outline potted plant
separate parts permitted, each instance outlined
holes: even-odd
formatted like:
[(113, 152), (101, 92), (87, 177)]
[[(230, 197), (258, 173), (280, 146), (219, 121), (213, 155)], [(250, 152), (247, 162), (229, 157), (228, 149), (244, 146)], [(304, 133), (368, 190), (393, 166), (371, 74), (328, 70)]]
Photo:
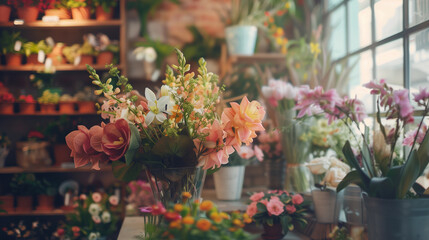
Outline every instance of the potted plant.
[(49, 145), (49, 142), (45, 140), (45, 136), (41, 132), (32, 130), (27, 135), (23, 140), (16, 143), (16, 161), (17, 165), (23, 168), (34, 168), (50, 166), (52, 163), (48, 149)]
[(117, 64), (118, 60), (119, 46), (117, 41), (111, 41), (107, 35), (101, 33), (96, 35), (98, 36), (96, 37), (97, 41), (95, 48), (96, 54), (96, 64), (104, 66), (110, 64)]
[(254, 149), (252, 146), (240, 146), (242, 147), (230, 155), (229, 162), (221, 167), (213, 174), (215, 187), (216, 195), (219, 200), (238, 200), (241, 198), (245, 172), (245, 168), (247, 164), (257, 159), (262, 161), (263, 155), (259, 148)]
[(84, 87), (84, 89), (76, 93), (74, 96), (77, 100), (78, 112), (86, 114), (91, 113), (95, 113), (96, 111), (95, 106), (95, 102), (96, 102), (98, 97), (94, 94), (92, 88), (87, 86), (88, 87)]
[(232, 4), (228, 15), (225, 20), (228, 26), (225, 29), (225, 35), (229, 53), (232, 55), (253, 55), (256, 42), (258, 26), (262, 27), (264, 22), (267, 18), (266, 12), (274, 12), (281, 9), (286, 4), (282, 1), (256, 0), (232, 0)]
[(118, 0), (93, 0), (92, 2), (95, 8), (95, 13), (97, 22), (98, 21), (104, 21), (112, 19), (113, 15), (114, 8), (117, 6), (118, 2)]
[(52, 51), (52, 47), (48, 46), (45, 41), (46, 40), (41, 40), (37, 43), (29, 41), (23, 44), (23, 48), (24, 52), (27, 57), (27, 64), (32, 65), (41, 65), (44, 63), (46, 55), (50, 53)]
[(54, 114), (57, 112), (56, 109), (56, 105), (58, 104), (60, 97), (58, 93), (56, 92), (51, 92), (51, 90), (47, 89), (43, 91), (42, 96), (38, 98), (38, 102), (40, 105), (40, 113), (45, 114)]
[(14, 112), (14, 105), (15, 99), (13, 95), (11, 93), (7, 92), (5, 93), (0, 94), (0, 114), (13, 114)]
[(9, 20), (10, 15), (11, 11), (12, 2), (14, 1), (10, 0), (0, 0), (0, 23), (3, 22), (8, 22)]
[(79, 55), (80, 44), (74, 44), (70, 46), (63, 46), (62, 49), (62, 54), (67, 62), (75, 65), (80, 64), (75, 60)]
[(36, 211), (41, 211), (48, 212), (53, 210), (54, 208), (54, 204), (55, 196), (57, 193), (57, 186), (50, 181), (44, 179), (39, 182), (38, 190), (37, 201)]
[(22, 45), (24, 41), (20, 36), (20, 32), (14, 32), (2, 31), (0, 39), (0, 45), (2, 49), (2, 53), (6, 56), (6, 65), (9, 66), (20, 66), (22, 61)]
[[(414, 121), (414, 109), (409, 99), (408, 90), (404, 89), (394, 90), (382, 80), (378, 82), (372, 81), (364, 85), (377, 97), (377, 108), (376, 119), (378, 127), (373, 134), (373, 143), (370, 142), (368, 127), (363, 128), (363, 120), (366, 116), (363, 104), (358, 99), (340, 98), (334, 89), (324, 92), (320, 86), (313, 89), (302, 89), (297, 106), (299, 112), (298, 117), (312, 114), (307, 109), (314, 106), (324, 111), (329, 119), (343, 119), (348, 126), (355, 124), (359, 126), (362, 131), (359, 135), (363, 144), (358, 147), (358, 156), (356, 156), (348, 140), (342, 149), (348, 163), (354, 168), (338, 185), (337, 192), (352, 183), (361, 187), (364, 192), (364, 201), (367, 211), (368, 231), (370, 239), (415, 239), (429, 234), (429, 230), (422, 225), (429, 221), (429, 199), (424, 198), (428, 191), (416, 182), (425, 169), (429, 161), (429, 137), (427, 125), (423, 122), (429, 111), (429, 92), (427, 88), (422, 88), (417, 92), (413, 94), (415, 105), (421, 109), (421, 119), (416, 128), (408, 132), (402, 142), (399, 138), (402, 131)], [(408, 154), (395, 154), (396, 149), (400, 144), (410, 147)], [(392, 125), (388, 125), (382, 120), (380, 109), (384, 109), (387, 120), (393, 119)]]
[(34, 174), (30, 173), (21, 173), (19, 174), (15, 174), (10, 183), (10, 185), (12, 192), (16, 196), (17, 202), (16, 208), (16, 212), (31, 212), (33, 209), (33, 195), (37, 192), (39, 182), (37, 180)]
[(48, 138), (50, 142), (53, 147), (54, 158), (55, 162), (54, 165), (58, 167), (62, 167), (63, 163), (68, 164), (73, 163), (73, 159), (70, 157), (71, 151), (67, 146), (65, 141), (65, 137), (70, 131), (77, 126), (71, 121), (69, 117), (62, 115), (57, 121), (53, 121), (48, 124), (44, 130), (44, 134), (49, 137)]
[(67, 2), (66, 4), (67, 8), (71, 9), (72, 16), (74, 20), (86, 20), (90, 19), (90, 13), (91, 15), (90, 9), (88, 5), (87, 1), (83, 0), (67, 0)]
[(19, 105), (19, 113), (22, 114), (35, 114), (36, 110), (36, 102), (32, 95), (28, 94), (30, 95), (20, 95), (17, 101)]
[(76, 98), (75, 98), (68, 94), (63, 94), (59, 99), (59, 113), (62, 114), (71, 114), (75, 113), (75, 108)]
[(8, 155), (10, 150), (10, 146), (11, 144), (10, 140), (6, 134), (5, 133), (1, 133), (3, 134), (0, 134), (0, 168), (3, 168), (5, 165), (6, 158)]
[(29, 22), (33, 22), (37, 20), (39, 13), (40, 12), (47, 8), (50, 2), (50, 0), (15, 0), (14, 2), (13, 0), (13, 5), (17, 10), (18, 18), (23, 19), (25, 23)]
[(67, 7), (67, 1), (69, 0), (55, 0), (55, 1), (51, 3), (45, 11), (45, 16), (58, 16), (60, 20), (61, 19), (71, 19), (71, 14), (68, 8)]
[(66, 64), (66, 59), (63, 55), (63, 51), (65, 47), (65, 44), (63, 43), (56, 43), (50, 53), (48, 53), (47, 57), (51, 59), (54, 66), (63, 65), (61, 64)]
[(295, 194), (280, 190), (272, 190), (265, 193), (261, 192), (253, 193), (250, 198), (251, 202), (247, 207), (246, 212), (257, 224), (263, 225), (264, 229), (262, 236), (263, 239), (281, 239), (287, 234), (289, 230), (293, 230), (298, 223), (303, 227), (308, 223), (304, 218), (305, 211), (303, 197), (299, 194)]

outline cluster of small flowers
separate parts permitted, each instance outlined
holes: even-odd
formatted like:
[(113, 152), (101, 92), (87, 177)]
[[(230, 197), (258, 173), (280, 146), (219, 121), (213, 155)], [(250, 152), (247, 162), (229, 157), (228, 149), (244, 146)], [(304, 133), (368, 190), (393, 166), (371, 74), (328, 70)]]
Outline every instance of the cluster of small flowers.
[(302, 196), (298, 194), (293, 195), (288, 193), (287, 191), (277, 190), (271, 190), (266, 193), (262, 192), (255, 193), (250, 197), (251, 203), (247, 208), (246, 213), (251, 217), (260, 212), (257, 206), (258, 202), (266, 206), (266, 210), (268, 211), (268, 215), (279, 216), (284, 213), (291, 214), (295, 213), (297, 210), (297, 206), (302, 204), (304, 200)]
[(273, 130), (268, 132), (264, 131), (259, 134), (258, 139), (259, 145), (258, 143), (259, 148), (263, 151), (264, 156), (269, 159), (275, 159), (282, 158), (283, 156), (283, 152), (281, 143), (280, 138), (280, 133), (278, 129)]

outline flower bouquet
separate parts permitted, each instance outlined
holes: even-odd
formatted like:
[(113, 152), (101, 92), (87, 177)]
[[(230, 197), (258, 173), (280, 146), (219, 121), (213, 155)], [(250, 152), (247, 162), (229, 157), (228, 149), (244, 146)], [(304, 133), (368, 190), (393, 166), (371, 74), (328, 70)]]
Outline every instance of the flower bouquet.
[(280, 239), (290, 231), (294, 229), (295, 224), (307, 225), (307, 222), (304, 218), (305, 209), (303, 208), (304, 198), (299, 194), (291, 194), (285, 191), (277, 190), (273, 190), (266, 193), (262, 192), (254, 193), (250, 198), (251, 202), (248, 206), (246, 212), (255, 222), (264, 226), (264, 232), (262, 236), (265, 239)]
[(104, 119), (108, 119), (109, 123), (91, 127), (80, 126), (66, 137), (67, 144), (72, 151), (76, 167), (92, 164), (94, 169), (99, 169), (99, 164), (111, 160), (115, 176), (126, 181), (134, 180), (145, 169), (156, 199), (163, 202), (178, 201), (182, 191), (192, 192), (198, 199), (205, 174), (203, 170), (220, 166), (227, 163), (229, 155), (240, 148), (242, 144), (250, 144), (257, 135), (256, 131), (264, 130), (261, 121), (265, 114), (263, 107), (256, 101), (249, 102), (245, 96), (240, 104), (232, 102), (230, 108), (225, 108), (220, 118), (216, 113), (216, 106), (223, 88), (218, 87), (218, 76), (207, 72), (205, 60), (200, 58), (198, 76), (195, 77), (193, 72), (187, 73), (190, 67), (182, 53), (177, 49), (179, 66), (167, 67), (166, 78), (158, 96), (146, 87), (144, 97), (136, 94), (126, 77), (120, 75), (117, 68), (111, 67), (109, 72), (110, 78), (103, 82), (93, 68), (87, 65), (93, 83), (100, 88), (94, 91), (97, 96), (103, 94), (106, 98), (99, 111)]

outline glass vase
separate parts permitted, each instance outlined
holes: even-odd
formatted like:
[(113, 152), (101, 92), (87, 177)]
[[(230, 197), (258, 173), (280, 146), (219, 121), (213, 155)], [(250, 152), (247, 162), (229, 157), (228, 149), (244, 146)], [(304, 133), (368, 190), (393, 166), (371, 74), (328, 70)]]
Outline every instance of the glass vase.
[(267, 185), (269, 189), (274, 190), (280, 190), (284, 189), (285, 176), (286, 172), (286, 162), (284, 158), (278, 158), (274, 159), (264, 159), (264, 164), (266, 177), (268, 181)]
[(184, 167), (182, 168), (166, 168), (146, 169), (146, 174), (152, 190), (155, 201), (160, 202), (165, 206), (168, 203), (177, 203), (182, 202), (182, 192), (189, 192), (192, 196), (191, 200), (199, 200), (200, 198), (206, 175), (206, 170), (204, 170), (200, 167)]

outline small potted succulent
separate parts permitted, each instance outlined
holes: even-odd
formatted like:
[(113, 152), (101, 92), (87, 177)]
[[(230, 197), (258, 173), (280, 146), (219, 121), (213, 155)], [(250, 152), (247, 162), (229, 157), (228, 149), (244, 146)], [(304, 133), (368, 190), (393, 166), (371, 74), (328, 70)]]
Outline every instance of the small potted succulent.
[(0, 0), (0, 23), (3, 22), (8, 22), (9, 20), (10, 15), (11, 11), (11, 6), (13, 1), (11, 0)]
[(33, 209), (33, 196), (36, 192), (39, 187), (39, 183), (36, 178), (34, 174), (30, 173), (22, 173), (20, 174), (15, 174), (10, 183), (10, 186), (12, 191), (16, 197), (17, 201), (16, 212), (31, 212)]
[(78, 64), (79, 65), (93, 64), (94, 58), (94, 57), (96, 54), (95, 47), (94, 49), (95, 43), (95, 37), (93, 34), (89, 34), (84, 36), (84, 43), (81, 45), (79, 50), (78, 53), (80, 57), (80, 60)]
[(41, 65), (44, 63), (46, 55), (50, 53), (52, 51), (52, 47), (48, 46), (48, 44), (44, 41), (46, 40), (40, 40), (38, 43), (29, 41), (23, 44), (23, 48), (24, 52), (27, 57), (27, 64), (30, 65)]
[(66, 4), (67, 8), (71, 9), (72, 16), (74, 20), (86, 20), (90, 19), (91, 12), (89, 7), (87, 1), (83, 0), (67, 0)]
[(68, 63), (76, 65), (78, 64), (76, 58), (78, 58), (79, 54), (80, 44), (74, 44), (70, 46), (62, 46), (62, 54), (65, 58), (65, 59)]
[(62, 167), (63, 163), (73, 163), (73, 159), (70, 157), (71, 151), (67, 146), (65, 140), (65, 136), (72, 130), (76, 128), (76, 124), (73, 123), (68, 116), (62, 115), (58, 120), (50, 122), (44, 130), (45, 135), (48, 136), (49, 140), (53, 147), (54, 158), (55, 162), (53, 166)]
[(14, 105), (15, 99), (13, 95), (11, 93), (7, 92), (5, 93), (0, 94), (0, 114), (13, 114), (14, 112)]
[(64, 47), (63, 51), (63, 55), (64, 55), (68, 62), (74, 65), (80, 65), (93, 64), (93, 58), (96, 52), (95, 51), (93, 46), (87, 41), (85, 41), (82, 45), (78, 44), (75, 44), (71, 46)]
[(62, 114), (71, 114), (75, 113), (75, 108), (76, 98), (75, 98), (68, 94), (63, 94), (59, 99), (59, 112)]
[(52, 211), (54, 208), (54, 204), (55, 196), (57, 193), (57, 187), (51, 182), (45, 179), (43, 179), (39, 184), (37, 200), (38, 203), (36, 209), (38, 211)]
[(95, 8), (95, 12), (96, 20), (99, 21), (104, 21), (112, 19), (113, 15), (114, 9), (117, 5), (118, 4), (118, 0), (93, 0), (92, 2)]
[(47, 89), (43, 91), (42, 96), (38, 98), (38, 102), (40, 105), (40, 112), (43, 114), (55, 114), (56, 112), (56, 105), (58, 104), (60, 97), (58, 93), (56, 91), (55, 93), (48, 89)]
[(19, 104), (19, 112), (22, 114), (35, 114), (36, 110), (36, 101), (33, 97), (33, 96), (29, 94), (30, 95), (20, 95), (17, 101)]
[(22, 53), (23, 55), (22, 45), (24, 41), (21, 37), (19, 32), (14, 32), (2, 31), (0, 38), (0, 44), (2, 52), (2, 54), (4, 54), (6, 58), (6, 65), (9, 66), (20, 66), (22, 63)]
[(88, 87), (84, 87), (84, 89), (76, 93), (74, 97), (77, 99), (77, 104), (79, 113), (86, 113), (84, 114), (90, 113), (94, 113), (96, 112), (95, 105), (96, 100), (97, 102), (97, 97), (93, 92), (92, 88), (87, 86)]
[(51, 3), (45, 11), (45, 16), (58, 16), (60, 20), (61, 19), (71, 19), (71, 14), (68, 8), (67, 7), (67, 0), (53, 0), (55, 1)]
[(119, 46), (118, 41), (111, 41), (107, 35), (103, 34), (99, 33), (101, 34), (97, 34), (95, 50), (97, 55), (97, 62), (96, 60), (97, 65), (101, 65), (103, 66), (107, 64), (117, 64), (117, 55), (119, 52)]
[(50, 2), (50, 0), (16, 0), (14, 1), (13, 2), (13, 6), (17, 9), (17, 13), (19, 18), (24, 20), (24, 22), (33, 22), (37, 20), (39, 13), (40, 12), (47, 8)]

